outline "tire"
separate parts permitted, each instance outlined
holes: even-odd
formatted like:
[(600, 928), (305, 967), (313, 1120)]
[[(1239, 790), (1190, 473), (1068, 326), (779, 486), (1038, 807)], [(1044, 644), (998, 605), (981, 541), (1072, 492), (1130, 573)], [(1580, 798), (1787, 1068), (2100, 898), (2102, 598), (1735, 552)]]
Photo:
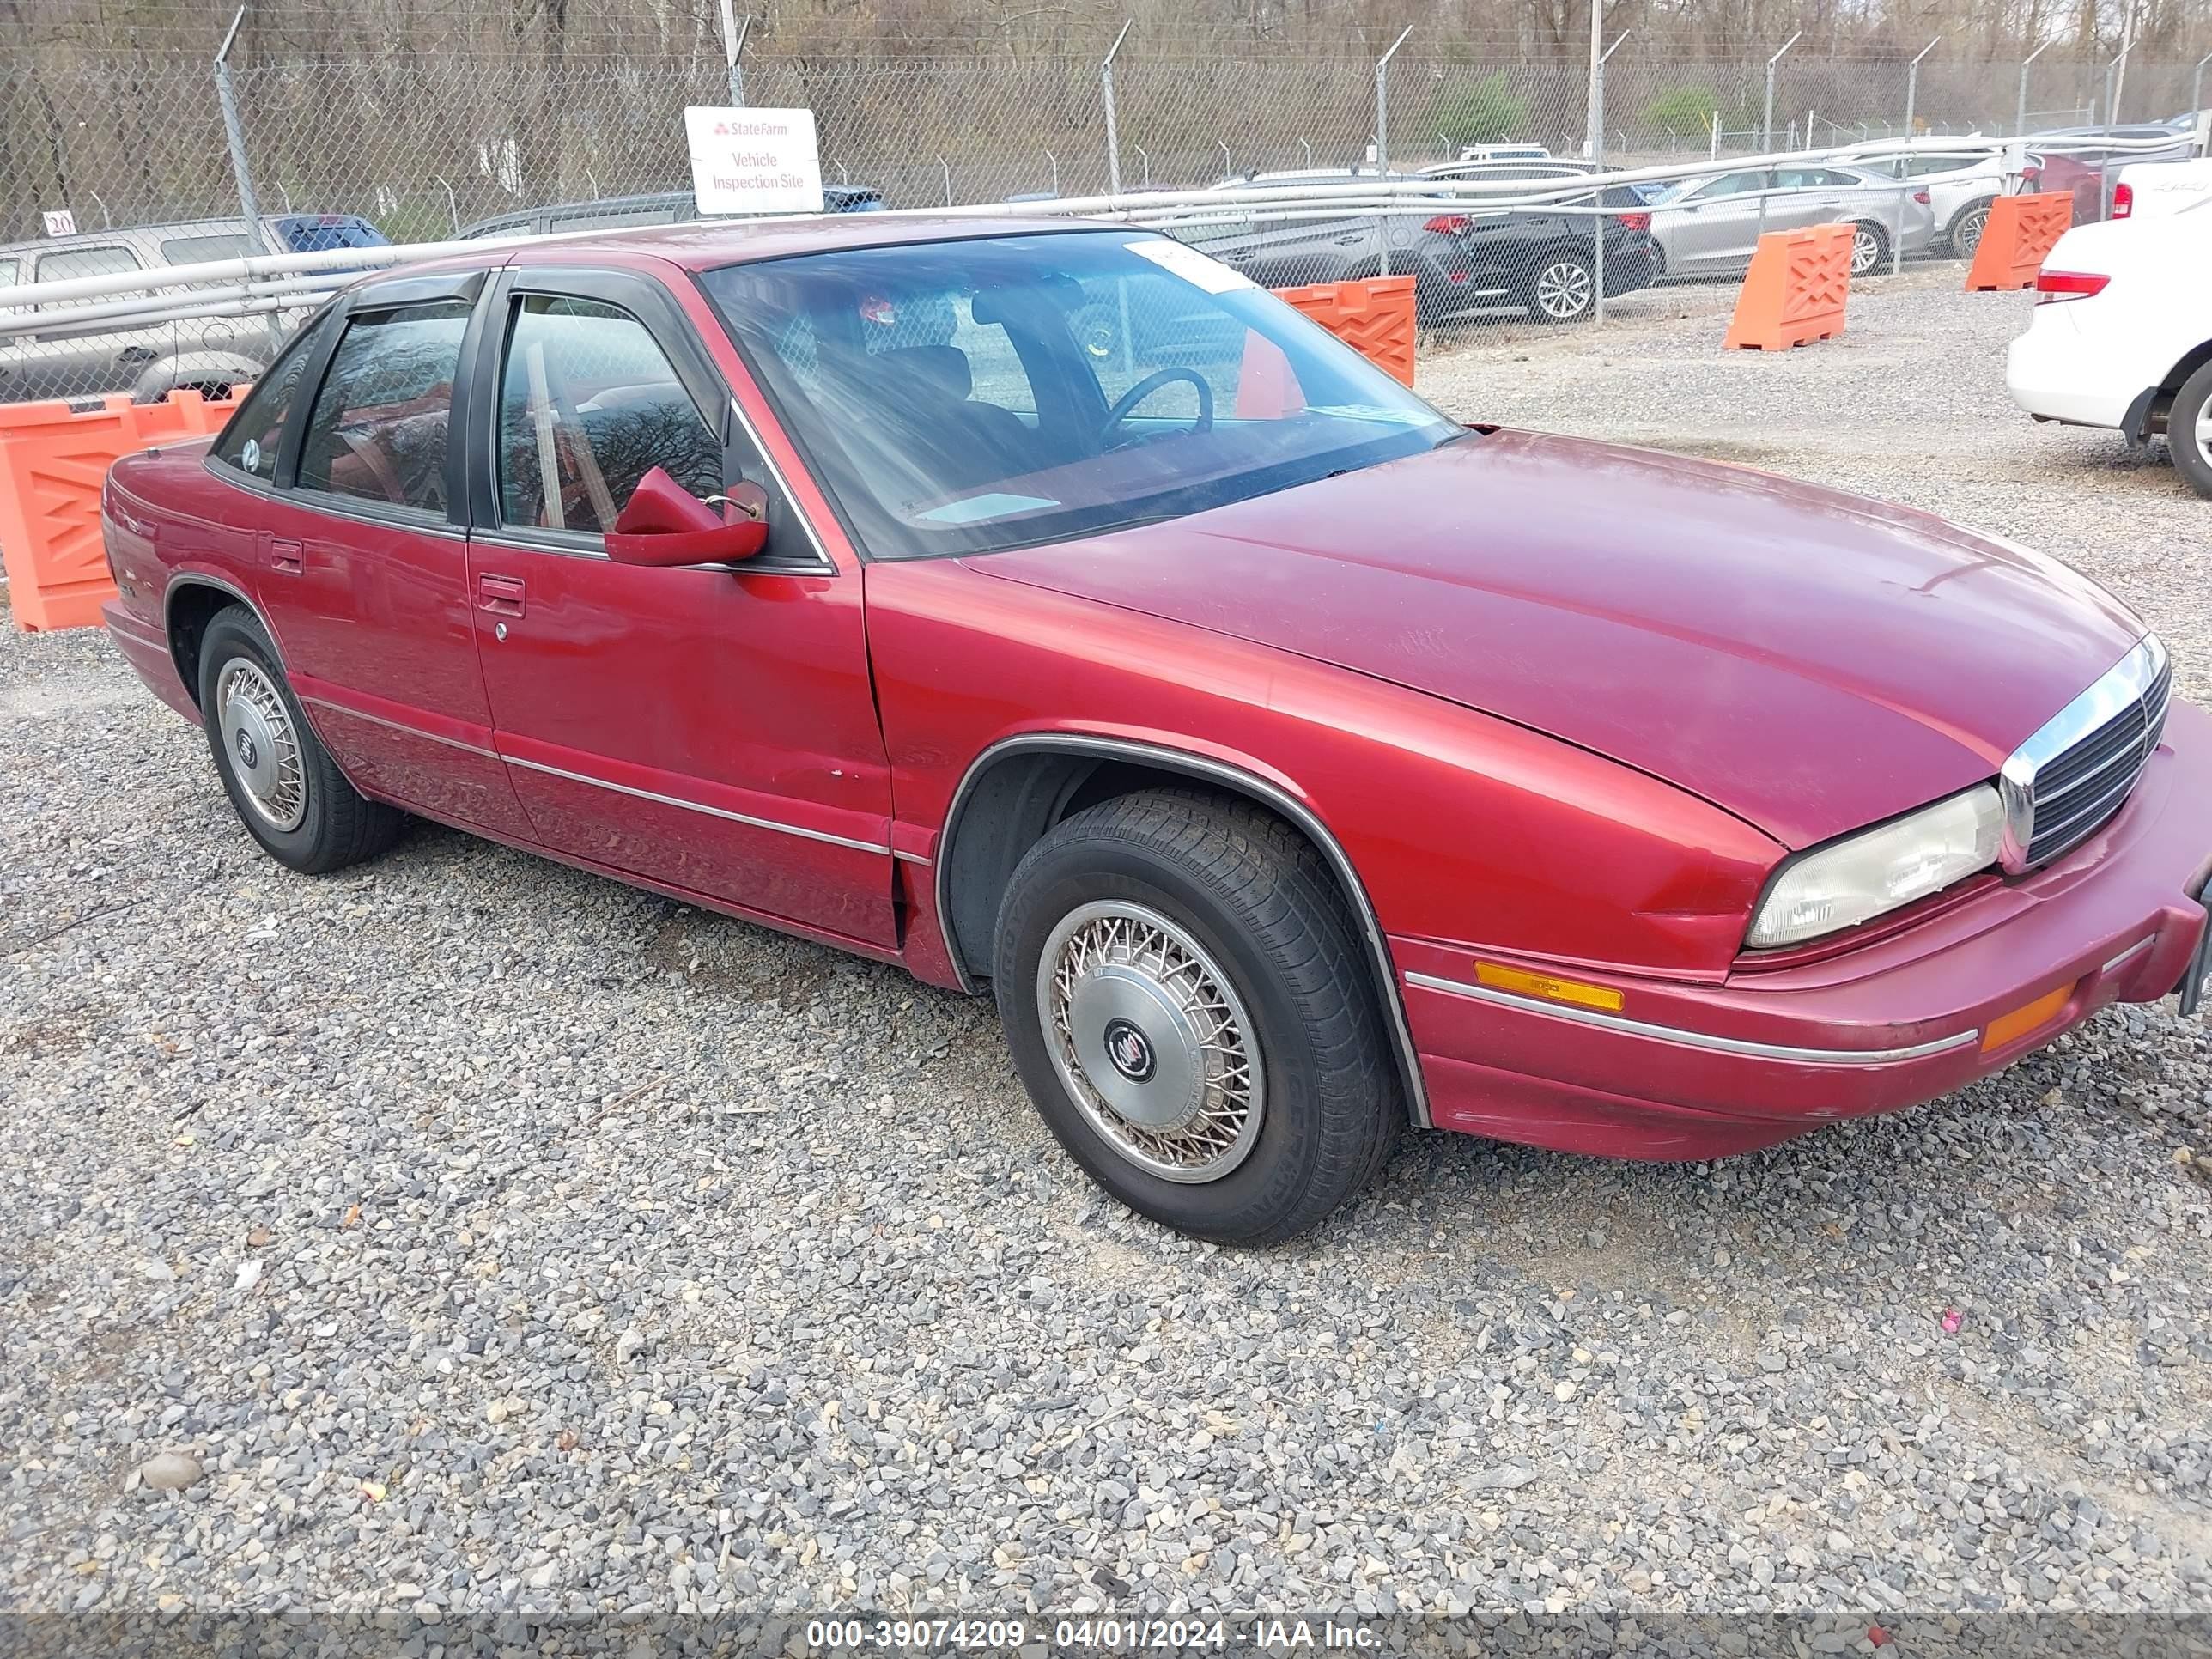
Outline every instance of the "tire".
[(1532, 319), (1549, 325), (1564, 325), (1582, 322), (1592, 315), (1595, 302), (1595, 270), (1591, 256), (1573, 249), (1553, 249), (1540, 256), (1529, 271), (1521, 301)]
[(1869, 222), (1856, 222), (1854, 227), (1850, 275), (1855, 278), (1872, 273), (1889, 258), (1890, 240), (1887, 233), (1881, 225)]
[(2201, 496), (2212, 500), (2212, 363), (2206, 363), (2190, 375), (2176, 393), (2168, 412), (2167, 432), (2169, 451), (2179, 475)]
[(1376, 1176), (1405, 1115), (1369, 965), (1330, 872), (1310, 843), (1280, 820), (1248, 804), (1193, 791), (1164, 790), (1120, 797), (1074, 814), (1037, 842), (1018, 866), (1000, 908), (994, 955), (994, 992), (1018, 1073), (1051, 1132), (1102, 1188), (1131, 1207), (1176, 1231), (1222, 1243), (1271, 1244), (1311, 1229)]
[(359, 795), (342, 775), (310, 727), (284, 676), (273, 646), (258, 618), (241, 606), (229, 606), (213, 617), (201, 637), (199, 704), (214, 764), (235, 812), (253, 838), (276, 860), (301, 873), (324, 874), (370, 858), (391, 845), (404, 819), (397, 810)]
[(1987, 222), (1991, 204), (1986, 201), (1972, 204), (1954, 216), (1946, 233), (1947, 243), (1953, 255), (1960, 258), (1971, 259), (1977, 250)]

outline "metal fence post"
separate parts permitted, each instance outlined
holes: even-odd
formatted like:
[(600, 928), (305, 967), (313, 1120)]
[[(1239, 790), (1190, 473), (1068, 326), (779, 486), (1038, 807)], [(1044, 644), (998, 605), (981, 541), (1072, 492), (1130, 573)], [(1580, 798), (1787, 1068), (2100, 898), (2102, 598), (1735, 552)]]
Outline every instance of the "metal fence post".
[(1775, 94), (1777, 66), (1781, 58), (1796, 43), (1802, 34), (1801, 31), (1793, 33), (1780, 49), (1767, 60), (1765, 76), (1764, 107), (1761, 128), (1760, 153), (1771, 153), (1771, 118)]
[[(1375, 67), (1376, 145), (1378, 170), (1386, 179), (1389, 169), (1387, 120), (1387, 91), (1389, 64), (1413, 30), (1409, 24), (1376, 62)], [(1380, 274), (1388, 276), (1390, 273), (1390, 256), (1389, 242), (1388, 217), (1377, 217)]]
[(1109, 195), (1121, 194), (1121, 176), (1119, 154), (1114, 75), (1114, 62), (1134, 21), (1127, 19), (1101, 64), (1101, 91), (1105, 131)]
[(1917, 78), (1920, 64), (1942, 39), (1939, 33), (1909, 64), (1905, 116), (1905, 138), (1909, 141), (1916, 136), (1915, 119)]
[(2018, 137), (2024, 133), (2030, 68), (2034, 62), (2052, 43), (2046, 40), (2022, 60), (2020, 67), (2014, 137)]
[(1586, 102), (1586, 136), (1585, 154), (1595, 162), (1602, 144), (1602, 77), (1601, 27), (1604, 8), (1603, 0), (1589, 0), (1589, 63)]
[(732, 107), (745, 106), (744, 76), (741, 56), (753, 19), (749, 14), (741, 22), (734, 17), (732, 0), (720, 0), (720, 24), (725, 48), (730, 101)]
[[(1604, 92), (1606, 64), (1631, 32), (1626, 30), (1595, 59), (1592, 80), (1592, 151), (1590, 158), (1594, 170), (1601, 170), (1604, 148)], [(1605, 320), (1607, 237), (1604, 191), (1601, 186), (1594, 190), (1592, 198), (1595, 255), (1595, 324), (1601, 327)]]
[(248, 8), (241, 3), (214, 60), (213, 70), (232, 167), (250, 244), (258, 253), (270, 251), (264, 237), (257, 195), (252, 178), (242, 128), (227, 60)]

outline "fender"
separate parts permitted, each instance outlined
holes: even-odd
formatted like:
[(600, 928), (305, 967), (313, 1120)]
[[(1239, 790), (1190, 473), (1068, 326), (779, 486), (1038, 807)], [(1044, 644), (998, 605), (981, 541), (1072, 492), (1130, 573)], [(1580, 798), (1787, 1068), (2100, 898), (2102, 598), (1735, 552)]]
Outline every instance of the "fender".
[(1369, 952), (1389, 1024), (1409, 1116), (1417, 1127), (1431, 1127), (1431, 1114), (1401, 988), (1384, 933), (1356, 868), (1340, 842), (1312, 810), (1279, 786), (1246, 769), (1186, 750), (1127, 739), (1074, 732), (1036, 732), (1001, 738), (971, 760), (953, 793), (938, 840), (933, 873), (935, 908), (945, 947), (963, 991), (975, 995), (976, 988), (951, 934), (950, 889), (952, 844), (974, 784), (997, 760), (1016, 752), (1061, 753), (1137, 762), (1219, 783), (1275, 810), (1301, 830), (1324, 855), (1352, 907)]

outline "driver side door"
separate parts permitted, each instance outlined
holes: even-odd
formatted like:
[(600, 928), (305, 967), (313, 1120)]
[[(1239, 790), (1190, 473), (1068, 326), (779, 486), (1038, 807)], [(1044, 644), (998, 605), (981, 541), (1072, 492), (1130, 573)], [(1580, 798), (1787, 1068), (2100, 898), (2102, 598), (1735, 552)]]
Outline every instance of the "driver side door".
[[(882, 953), (896, 948), (889, 774), (870, 684), (858, 572), (835, 564), (794, 507), (684, 314), (658, 283), (641, 272), (518, 265), (498, 280), (473, 370), (483, 418), (471, 422), (470, 601), (499, 750), (538, 836), (546, 846), (594, 866)], [(746, 480), (767, 491), (769, 537), (764, 553), (744, 564), (648, 568), (611, 561), (604, 541), (643, 475), (657, 465), (702, 500)]]

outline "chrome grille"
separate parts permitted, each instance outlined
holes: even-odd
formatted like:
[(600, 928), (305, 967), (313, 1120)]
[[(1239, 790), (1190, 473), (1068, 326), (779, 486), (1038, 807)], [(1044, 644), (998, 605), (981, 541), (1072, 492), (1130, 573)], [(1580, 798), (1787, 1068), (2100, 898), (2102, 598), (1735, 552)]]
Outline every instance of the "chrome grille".
[(2007, 818), (2000, 860), (2005, 869), (2015, 873), (2038, 867), (2063, 855), (2100, 827), (2124, 802), (2160, 741), (2170, 690), (2171, 670), (2165, 649), (2154, 635), (2146, 635), (2120, 662), (2031, 737), (2008, 759), (1999, 778)]

